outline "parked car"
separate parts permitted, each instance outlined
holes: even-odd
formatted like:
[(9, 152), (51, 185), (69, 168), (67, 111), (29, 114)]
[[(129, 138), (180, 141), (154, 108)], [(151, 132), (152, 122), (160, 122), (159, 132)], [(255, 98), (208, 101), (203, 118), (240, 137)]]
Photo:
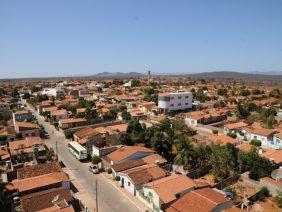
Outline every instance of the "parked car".
[(99, 173), (99, 169), (96, 167), (98, 166), (92, 165), (89, 166), (89, 171), (93, 173), (94, 174), (98, 174)]

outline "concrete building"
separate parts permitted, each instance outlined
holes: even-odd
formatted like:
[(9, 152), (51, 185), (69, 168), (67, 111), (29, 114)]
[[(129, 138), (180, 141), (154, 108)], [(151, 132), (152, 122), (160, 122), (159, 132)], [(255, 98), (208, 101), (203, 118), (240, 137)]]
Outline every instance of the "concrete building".
[(45, 94), (49, 96), (55, 96), (53, 97), (61, 96), (65, 94), (64, 90), (56, 88), (44, 88), (42, 92), (42, 94)]
[(175, 93), (172, 93), (160, 95), (158, 99), (158, 104), (159, 108), (165, 112), (175, 111), (179, 110), (183, 110), (187, 109), (192, 108), (192, 93), (190, 92), (179, 92)]

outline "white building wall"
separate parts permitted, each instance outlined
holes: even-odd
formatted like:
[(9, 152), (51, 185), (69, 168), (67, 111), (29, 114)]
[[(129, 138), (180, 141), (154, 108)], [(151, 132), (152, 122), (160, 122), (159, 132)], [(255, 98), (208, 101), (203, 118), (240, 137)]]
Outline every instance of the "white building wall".
[(127, 175), (125, 175), (121, 173), (119, 174), (120, 178), (119, 185), (122, 186), (122, 179), (123, 181), (123, 187), (133, 195), (135, 195), (135, 187), (134, 185), (130, 180)]
[(171, 93), (168, 95), (164, 97), (164, 96), (159, 97), (158, 104), (158, 106), (162, 109), (169, 111), (183, 110), (186, 109), (192, 108), (192, 93), (190, 92), (180, 92), (178, 93)]

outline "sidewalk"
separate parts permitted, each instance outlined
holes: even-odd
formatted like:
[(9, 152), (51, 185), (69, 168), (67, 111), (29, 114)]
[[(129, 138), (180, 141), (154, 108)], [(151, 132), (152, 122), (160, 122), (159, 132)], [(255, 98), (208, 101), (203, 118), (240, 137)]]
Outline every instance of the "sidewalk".
[(131, 202), (141, 211), (143, 212), (147, 211), (151, 211), (151, 209), (150, 209), (136, 197), (131, 194), (125, 189), (120, 187), (111, 177), (107, 172), (101, 172), (100, 175), (101, 175), (105, 178), (106, 178), (108, 182), (120, 192)]
[(95, 203), (91, 197), (90, 197), (88, 193), (83, 187), (75, 178), (74, 173), (73, 175), (72, 171), (67, 168), (63, 168), (63, 171), (69, 175), (70, 180), (75, 187), (78, 191), (75, 193), (75, 197), (79, 199), (82, 203), (85, 206), (92, 212), (92, 211), (96, 211), (96, 207)]

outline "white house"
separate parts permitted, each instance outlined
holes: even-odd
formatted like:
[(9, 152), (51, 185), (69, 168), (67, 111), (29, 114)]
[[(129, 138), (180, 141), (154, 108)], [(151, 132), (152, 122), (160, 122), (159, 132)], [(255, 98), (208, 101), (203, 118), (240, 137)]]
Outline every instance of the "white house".
[(61, 96), (65, 94), (64, 90), (57, 88), (44, 88), (42, 92), (40, 93), (45, 94), (51, 96), (58, 97), (56, 96)]
[(192, 108), (192, 93), (190, 92), (178, 92), (174, 93), (164, 94), (162, 95), (161, 93), (158, 99), (158, 107), (165, 112), (175, 111), (179, 110), (183, 110), (187, 109)]
[(282, 149), (282, 132), (276, 134), (275, 135), (274, 133), (272, 141), (270, 143), (270, 147), (272, 147), (274, 149)]
[(143, 188), (144, 183), (145, 184), (153, 181), (167, 176), (167, 172), (163, 169), (159, 167), (156, 165), (144, 165), (146, 166), (142, 166), (126, 170), (118, 173), (118, 177), (119, 175), (120, 177), (119, 185), (124, 188), (128, 191), (133, 195), (136, 196), (138, 191)]
[(191, 179), (184, 175), (180, 175), (176, 174), (166, 177), (162, 178), (158, 180), (145, 184), (142, 190), (141, 190), (137, 193), (137, 197), (146, 205), (154, 211), (164, 211), (164, 208), (168, 207), (169, 205), (186, 194), (193, 190), (197, 187), (196, 183)]
[(273, 134), (276, 132), (274, 130), (263, 128), (260, 126), (256, 124), (251, 125), (253, 126), (244, 127), (242, 130), (242, 131), (244, 134), (244, 139), (248, 141), (250, 141), (254, 139), (259, 140), (260, 140), (262, 145), (265, 146), (270, 146), (271, 142), (273, 138)]

